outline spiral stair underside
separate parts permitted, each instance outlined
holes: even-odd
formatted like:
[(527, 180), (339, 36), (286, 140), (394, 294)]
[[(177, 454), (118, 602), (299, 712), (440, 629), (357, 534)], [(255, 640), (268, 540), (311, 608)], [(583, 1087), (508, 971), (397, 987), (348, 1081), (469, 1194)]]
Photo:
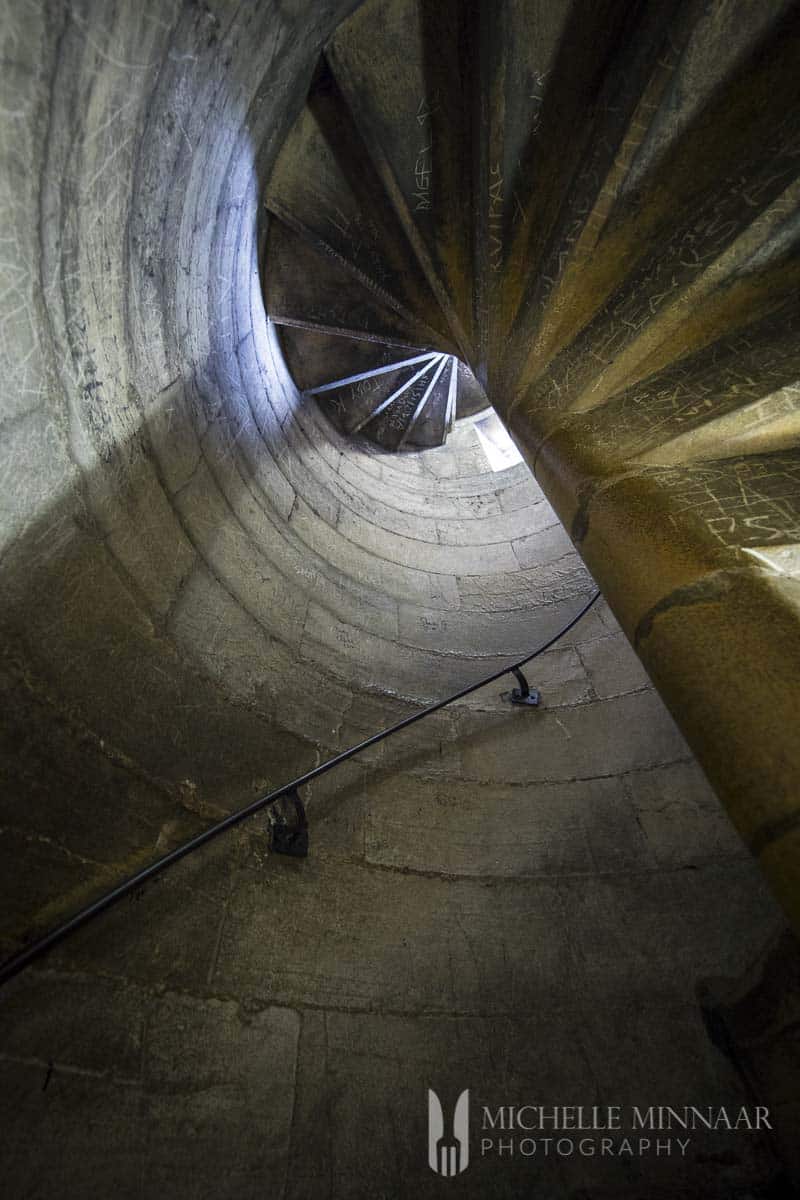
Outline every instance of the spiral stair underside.
[(304, 106), (279, 153), (265, 196), (269, 225), (263, 268), (267, 305), (295, 380), (347, 434), (363, 434), (387, 449), (422, 448), (442, 443), (455, 417), (493, 403), (510, 428), (524, 430), (529, 449), (568, 441), (587, 476), (605, 480), (635, 465), (709, 528), (726, 550), (766, 552), (772, 562), (794, 562), (800, 538), (800, 351), (798, 347), (798, 93), (798, 5), (772, 2), (740, 12), (694, 4), (505, 3), (491, 7), (415, 0), (367, 0), (337, 31), (322, 55)]
[[(325, 45), (308, 97), (276, 161), (264, 198), (269, 219), (262, 265), (266, 303), (296, 382), (345, 434), (369, 437), (386, 450), (417, 449), (443, 442), (454, 417), (446, 356), (458, 360), (510, 432), (751, 848), (757, 853), (788, 909), (800, 918), (795, 862), (800, 836), (796, 798), (800, 587), (800, 10), (797, 0), (742, 5), (685, 0), (669, 5), (587, 0), (509, 0), (493, 5), (425, 0), (365, 0)], [(742, 705), (742, 678), (769, 681), (763, 701)]]
[[(507, 330), (524, 302), (533, 340), (516, 342), (480, 322), (471, 361), (424, 289), (407, 313), (431, 331), (386, 330), (386, 344), (305, 327), (266, 324), (255, 251), (267, 173), (305, 97), (319, 49), (353, 5), (93, 4), (9, 6), (18, 35), (6, 68), (9, 165), (18, 184), (4, 242), (21, 284), (0, 349), (13, 416), (3, 435), (15, 448), (13, 543), (6, 552), (3, 620), (9, 652), (6, 801), (7, 933), (15, 938), (105, 888), (163, 845), (528, 648), (576, 608), (589, 583), (557, 519), (521, 465), (499, 476), (486, 470), (462, 420), (441, 450), (391, 455), (332, 426), (318, 397), (299, 398), (275, 350), (301, 338), (309, 389), (427, 353), (448, 353), (475, 367), (552, 495), (593, 573), (626, 621), (653, 678), (673, 662), (683, 690), (659, 685), (688, 734), (704, 728), (733, 766), (739, 790), (717, 788), (775, 881), (777, 833), (791, 829), (775, 776), (798, 770), (791, 702), (800, 671), (761, 592), (739, 626), (712, 625), (711, 644), (732, 667), (726, 681), (690, 639), (709, 612), (715, 619), (747, 560), (729, 523), (744, 508), (729, 450), (750, 468), (789, 459), (796, 419), (789, 325), (775, 298), (794, 272), (791, 191), (776, 204), (766, 171), (732, 218), (691, 230), (701, 259), (712, 235), (729, 249), (681, 275), (671, 300), (642, 275), (642, 314), (623, 308), (637, 253), (670, 262), (669, 207), (688, 230), (693, 187), (700, 221), (722, 181), (759, 174), (759, 137), (787, 108), (789, 62), (780, 42), (787, 5), (717, 1), (694, 9), (692, 37), (675, 44), (648, 88), (642, 4), (486, 5), (494, 46), (524, 10), (531, 36), (507, 44), (507, 77), (490, 98), (505, 140), (481, 169), (478, 201), (520, 241), (493, 234), (479, 251), (505, 286), (474, 291)], [(314, 843), (306, 864), (264, 859), (261, 828), (195, 856), (30, 977), (6, 1011), (7, 1180), (20, 1193), (140, 1195), (141, 1181), (177, 1197), (286, 1189), (286, 1198), (431, 1191), (422, 1083), (515, 1099), (537, 1078), (579, 1096), (686, 1096), (733, 1105), (753, 1099), (707, 1036), (697, 1008), (697, 980), (742, 979), (783, 921), (605, 605), (574, 639), (537, 660), (543, 710), (512, 709), (496, 693), (420, 724), (395, 758), (370, 760), (308, 796)], [(761, 1142), (697, 1130), (699, 1153), (638, 1168), (622, 1159), (542, 1159), (539, 1193), (696, 1196), (779, 1194)], [(685, 483), (713, 470), (721, 482), (694, 541), (720, 585), (681, 609), (654, 562), (688, 546)], [(771, 961), (764, 975), (769, 1004), (725, 1024), (743, 1031), (770, 1106), (796, 1063)], [(519, 1158), (482, 1174), (477, 1160), (458, 1188), (483, 1200), (528, 1193), (532, 1162)], [(755, 111), (718, 126), (761, 45), (771, 54)], [(524, 227), (502, 172), (517, 159), (534, 164), (536, 222)], [(383, 36), (384, 5), (372, 5), (371, 52), (392, 51), (395, 76), (413, 68), (409, 44)], [(697, 140), (682, 174), (657, 167), (706, 116), (707, 170)], [(622, 67), (646, 128), (598, 84)], [(584, 432), (600, 422), (618, 460), (578, 457)], [(791, 479), (771, 555), (791, 562)], [(778, 1103), (775, 1140), (797, 1161), (796, 1119)], [(607, 499), (627, 520), (597, 549)], [(437, 268), (420, 235), (401, 262)], [(599, 405), (584, 412), (570, 406), (597, 380)], [(350, 363), (324, 359), (336, 343), (361, 353)], [(531, 265), (515, 275), (511, 253), (528, 242)], [(635, 503), (646, 479), (656, 518)], [(38, 352), (31, 355), (27, 318), (37, 315)], [(512, 388), (520, 347), (532, 361)], [(618, 338), (604, 353), (612, 310)]]

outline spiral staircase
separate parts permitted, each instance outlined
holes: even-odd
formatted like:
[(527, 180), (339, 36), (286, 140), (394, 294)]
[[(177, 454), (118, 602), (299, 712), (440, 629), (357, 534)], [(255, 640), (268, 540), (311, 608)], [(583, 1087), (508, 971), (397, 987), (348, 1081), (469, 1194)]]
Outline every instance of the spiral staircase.
[[(476, 355), (464, 333), (464, 315), (448, 298), (457, 281), (442, 271), (441, 233), (419, 218), (432, 211), (434, 175), (430, 159), (435, 112), (421, 99), (413, 119), (420, 143), (411, 175), (416, 193), (397, 196), (392, 167), (383, 158), (380, 142), (370, 141), (353, 115), (362, 107), (357, 87), (347, 84), (347, 27), (337, 37), (340, 59), (322, 57), (305, 105), (283, 148), (268, 186), (266, 203), (271, 219), (264, 258), (268, 312), (279, 327), (288, 365), (301, 390), (320, 399), (334, 423), (349, 436), (360, 433), (388, 451), (443, 445), (456, 419), (486, 409), (488, 400), (475, 374)], [(469, 290), (469, 270), (462, 263), (462, 278)], [(429, 86), (420, 78), (419, 90)]]
[[(520, 653), (586, 586), (583, 572), (539, 492), (518, 466), (498, 477), (472, 452), (467, 414), (491, 405), (514, 437), (797, 931), (800, 927), (800, 624), (798, 620), (798, 6), (795, 0), (408, 0), (41, 2), (6, 5), (4, 188), (3, 604), (3, 948), (8, 954), (226, 815)], [(746, 1131), (696, 1131), (690, 1154), (642, 1162), (598, 1158), (473, 1159), (458, 1195), (498, 1200), (513, 1195), (777, 1200), (798, 1180), (798, 947), (603, 603), (568, 644), (536, 660), (543, 707), (511, 707), (496, 690), (425, 720), (310, 783), (311, 856), (272, 855), (259, 822), (186, 856), (7, 983), (0, 1010), (4, 1182), (9, 1195), (318, 1199), (441, 1194), (429, 1165), (424, 1085), (435, 1088), (448, 1117), (465, 1086), (492, 1103), (767, 1103), (776, 1151)]]
[(266, 188), (262, 270), (266, 304), (297, 386), (346, 434), (364, 436), (388, 452), (440, 446), (457, 418), (492, 404), (520, 447), (742, 832), (791, 912), (800, 919), (795, 867), (800, 820), (796, 801), (800, 582), (800, 222), (800, 21), (797, 3), (727, 5), (510, 0), (492, 6), (458, 0), (366, 0), (336, 31), (319, 59), (304, 105), (287, 135)]
[[(483, 5), (417, 0), (370, 0), (340, 27), (321, 58), (305, 103), (278, 157), (264, 200), (271, 219), (264, 257), (267, 304), (298, 387), (321, 400), (346, 433), (362, 433), (388, 449), (441, 445), (455, 418), (487, 406), (484, 386), (502, 413), (528, 409), (540, 439), (568, 417), (608, 464), (632, 460), (676, 469), (689, 486), (695, 463), (713, 461), (720, 486), (720, 530), (741, 478), (795, 477), (798, 416), (797, 288), (800, 277), (792, 218), (798, 194), (797, 173), (797, 20), (793, 5), (751, 6), (741, 19), (691, 3), (664, 5), (556, 3)], [(736, 532), (737, 547), (797, 539), (796, 487), (774, 526), (765, 513), (774, 492), (787, 502), (785, 483), (768, 483), (763, 518)]]

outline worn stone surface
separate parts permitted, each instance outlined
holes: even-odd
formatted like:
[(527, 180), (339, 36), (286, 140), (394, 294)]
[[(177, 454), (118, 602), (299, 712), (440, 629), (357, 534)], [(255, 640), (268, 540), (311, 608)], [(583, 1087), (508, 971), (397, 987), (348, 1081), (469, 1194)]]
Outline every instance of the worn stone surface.
[[(265, 314), (258, 265), (261, 188), (306, 91), (319, 48), (353, 5), (246, 3), (8, 3), (3, 8), (0, 295), (3, 713), (0, 855), (4, 952), (221, 815), (533, 646), (576, 610), (592, 586), (584, 566), (526, 466), (491, 472), (474, 430), (461, 423), (442, 450), (389, 457), (339, 435), (318, 407), (301, 403)], [(709, 1038), (696, 1001), (698, 979), (740, 976), (784, 923), (608, 608), (600, 606), (528, 672), (545, 696), (540, 712), (511, 709), (506, 678), (307, 788), (312, 854), (306, 862), (272, 855), (264, 816), (185, 860), (66, 941), (0, 992), (0, 1044), (3, 1192), (13, 1198), (95, 1196), (311, 1200), (440, 1194), (443, 1184), (426, 1168), (426, 1087), (451, 1102), (468, 1085), (476, 1102), (744, 1104), (743, 1078)], [(764, 1195), (779, 1167), (767, 1142), (722, 1134), (696, 1140), (687, 1160), (478, 1161), (456, 1185), (464, 1196), (715, 1200)], [(580, 42), (576, 62), (592, 65), (617, 28), (602, 4), (584, 30), (570, 5), (536, 18), (540, 39), (517, 39), (537, 97), (566, 34)], [(556, 71), (545, 159), (563, 179), (576, 162), (553, 160), (582, 102)], [(522, 150), (519, 114), (508, 114), (515, 131), (503, 159)], [(793, 1100), (784, 1087), (779, 1100), (790, 1128)], [(661, 45), (657, 13), (646, 63)], [(662, 619), (647, 637), (671, 639)]]
[(508, 787), (394, 775), (369, 787), (365, 850), (367, 862), (459, 876), (533, 877), (651, 869), (652, 849), (642, 828), (631, 817), (630, 803), (616, 778), (561, 784)]

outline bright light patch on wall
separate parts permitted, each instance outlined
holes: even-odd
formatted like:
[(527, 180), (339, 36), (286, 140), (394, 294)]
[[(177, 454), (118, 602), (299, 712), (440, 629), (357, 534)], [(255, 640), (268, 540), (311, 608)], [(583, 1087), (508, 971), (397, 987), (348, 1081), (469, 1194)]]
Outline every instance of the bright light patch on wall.
[(522, 456), (495, 412), (493, 411), (473, 424), (491, 470), (495, 472), (505, 470), (522, 461)]
[(800, 544), (786, 544), (776, 547), (744, 548), (745, 552), (779, 575), (800, 576)]

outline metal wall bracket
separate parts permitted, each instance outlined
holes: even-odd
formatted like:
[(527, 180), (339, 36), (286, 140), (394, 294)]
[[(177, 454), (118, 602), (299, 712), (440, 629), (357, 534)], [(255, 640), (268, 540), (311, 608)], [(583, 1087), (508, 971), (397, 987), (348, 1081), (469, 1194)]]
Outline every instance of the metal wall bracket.
[(512, 668), (512, 671), (520, 686), (512, 690), (510, 699), (513, 704), (525, 706), (536, 707), (539, 705), (541, 698), (540, 692), (536, 689), (531, 689), (525, 676), (520, 668)]
[(284, 800), (293, 802), (296, 820), (290, 825), (281, 811), (275, 810), (275, 822), (272, 828), (271, 848), (273, 852), (295, 857), (307, 857), (309, 848), (309, 834), (307, 818), (303, 803), (296, 789), (285, 794)]

